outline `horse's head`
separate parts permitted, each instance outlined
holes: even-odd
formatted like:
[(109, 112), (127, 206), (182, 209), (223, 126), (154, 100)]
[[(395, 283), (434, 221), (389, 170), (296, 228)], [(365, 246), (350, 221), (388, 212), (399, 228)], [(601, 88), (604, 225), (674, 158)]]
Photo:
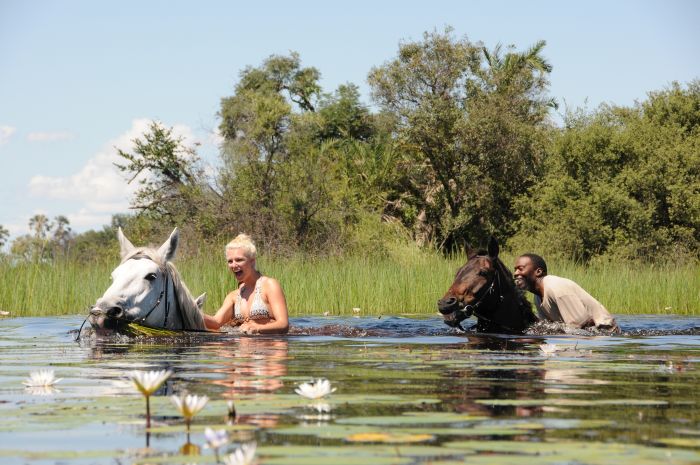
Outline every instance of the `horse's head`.
[[(159, 249), (136, 248), (125, 236), (120, 227), (118, 234), (121, 252), (121, 264), (111, 273), (112, 283), (91, 309), (88, 319), (93, 328), (118, 329), (123, 325), (133, 322), (138, 322), (145, 325), (157, 327), (163, 327), (163, 312), (162, 308), (166, 308), (169, 290), (173, 288), (172, 283), (172, 274), (168, 268), (168, 262), (174, 258), (178, 243), (177, 227)], [(205, 296), (200, 296), (196, 302), (199, 307), (203, 302)]]
[(472, 315), (477, 318), (477, 330), (482, 332), (521, 333), (535, 321), (530, 304), (521, 292), (517, 289), (509, 271), (498, 257), (499, 247), (495, 238), (491, 238), (487, 250), (469, 254), (467, 263), (458, 270), (455, 280), (445, 295), (438, 302), (438, 308), (446, 324), (453, 327), (461, 327), (460, 322)]
[(469, 253), (467, 262), (457, 271), (455, 279), (445, 295), (438, 302), (438, 309), (443, 316), (445, 323), (453, 327), (459, 327), (461, 322), (473, 314), (493, 291), (497, 281), (497, 260), (499, 249), (497, 241), (491, 237), (487, 251)]

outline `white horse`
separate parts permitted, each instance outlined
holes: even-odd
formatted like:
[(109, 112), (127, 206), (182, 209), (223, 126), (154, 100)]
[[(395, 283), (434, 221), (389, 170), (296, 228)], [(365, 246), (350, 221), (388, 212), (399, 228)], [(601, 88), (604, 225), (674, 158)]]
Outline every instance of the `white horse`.
[(201, 311), (205, 298), (205, 293), (194, 300), (171, 261), (174, 257), (178, 245), (179, 231), (175, 228), (168, 239), (157, 250), (132, 245), (119, 227), (118, 235), (121, 251), (121, 263), (112, 273), (112, 283), (103, 295), (90, 310), (88, 320), (94, 329), (118, 329), (130, 323), (137, 323), (144, 326), (174, 330), (205, 330), (205, 325)]

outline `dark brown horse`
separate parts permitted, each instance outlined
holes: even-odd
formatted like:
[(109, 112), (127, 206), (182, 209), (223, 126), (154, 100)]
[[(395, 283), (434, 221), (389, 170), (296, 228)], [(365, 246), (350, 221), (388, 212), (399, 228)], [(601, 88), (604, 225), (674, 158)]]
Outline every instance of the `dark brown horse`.
[(529, 302), (515, 285), (511, 273), (498, 257), (499, 247), (496, 239), (492, 237), (489, 242), (487, 251), (470, 252), (466, 263), (457, 271), (455, 280), (445, 295), (438, 302), (438, 308), (446, 324), (462, 329), (461, 322), (473, 314), (477, 319), (476, 330), (480, 332), (519, 334), (523, 332), (526, 328), (536, 321)]

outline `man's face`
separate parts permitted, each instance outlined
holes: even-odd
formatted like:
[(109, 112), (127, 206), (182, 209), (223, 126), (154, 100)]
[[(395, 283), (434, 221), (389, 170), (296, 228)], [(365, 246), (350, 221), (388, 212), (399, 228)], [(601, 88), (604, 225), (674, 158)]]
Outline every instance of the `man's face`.
[(516, 261), (514, 268), (515, 285), (521, 289), (533, 292), (535, 288), (536, 279), (541, 276), (543, 270), (535, 267), (530, 258), (526, 257), (519, 257)]

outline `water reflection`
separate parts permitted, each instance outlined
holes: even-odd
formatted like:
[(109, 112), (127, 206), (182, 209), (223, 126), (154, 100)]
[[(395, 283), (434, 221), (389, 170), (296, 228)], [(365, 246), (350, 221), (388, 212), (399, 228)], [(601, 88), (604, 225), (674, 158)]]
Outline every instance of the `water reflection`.
[[(234, 408), (237, 400), (274, 394), (284, 386), (283, 377), (287, 376), (288, 342), (285, 338), (241, 337), (232, 340), (219, 341), (211, 343), (208, 347), (213, 349), (214, 354), (218, 357), (218, 367), (211, 370), (223, 376), (210, 382), (216, 385), (224, 387), (221, 397), (232, 401)], [(267, 415), (260, 414), (256, 415), (229, 415), (230, 420), (268, 427), (277, 425), (279, 415), (271, 414)]]
[(480, 416), (504, 417), (509, 416), (524, 417), (539, 416), (542, 412), (542, 406), (491, 405), (482, 401), (492, 399), (527, 400), (545, 397), (544, 381), (546, 373), (543, 361), (538, 357), (533, 357), (523, 361), (522, 353), (534, 352), (541, 342), (541, 339), (521, 338), (508, 338), (492, 336), (471, 336), (463, 346), (474, 359), (474, 363), (470, 367), (451, 373), (451, 377), (457, 378), (462, 387), (457, 387), (455, 411)]

